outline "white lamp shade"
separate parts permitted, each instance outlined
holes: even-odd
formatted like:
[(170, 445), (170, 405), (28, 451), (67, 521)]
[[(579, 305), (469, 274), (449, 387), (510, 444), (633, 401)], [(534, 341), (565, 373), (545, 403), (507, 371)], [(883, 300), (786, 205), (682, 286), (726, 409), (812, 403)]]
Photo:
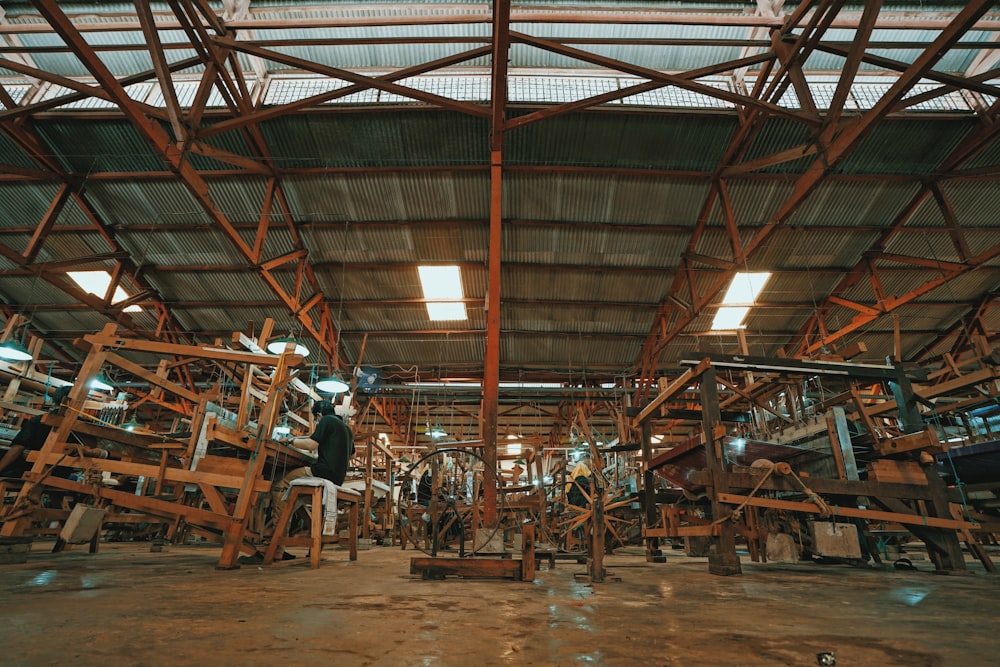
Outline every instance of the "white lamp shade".
[(308, 356), (309, 352), (308, 348), (303, 345), (292, 338), (280, 338), (267, 343), (267, 349), (270, 353), (279, 355), (286, 352), (289, 343), (294, 345), (293, 353), (304, 357)]
[(0, 345), (0, 358), (12, 361), (24, 361), (32, 359), (32, 355), (20, 344), (13, 340), (10, 340)]
[(104, 391), (108, 392), (113, 390), (115, 388), (101, 375), (96, 375), (90, 382), (88, 386), (92, 389), (99, 391)]
[(336, 394), (346, 392), (349, 388), (348, 384), (338, 377), (332, 376), (333, 377), (325, 378), (317, 382), (315, 387), (317, 391)]

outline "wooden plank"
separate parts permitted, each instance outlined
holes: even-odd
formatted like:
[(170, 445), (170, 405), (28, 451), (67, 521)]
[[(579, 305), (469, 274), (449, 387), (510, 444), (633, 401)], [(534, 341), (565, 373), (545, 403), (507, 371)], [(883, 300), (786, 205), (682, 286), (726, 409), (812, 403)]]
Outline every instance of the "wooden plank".
[[(189, 523), (205, 527), (223, 528), (229, 525), (231, 521), (230, 517), (197, 508), (176, 503), (114, 490), (104, 487), (98, 487), (97, 494), (100, 498), (109, 500), (114, 506), (142, 511), (153, 515), (173, 519), (181, 516)], [(44, 485), (87, 495), (94, 495), (94, 485), (85, 485), (61, 478), (49, 477)]]
[(512, 578), (518, 580), (522, 579), (522, 565), (520, 560), (509, 559), (455, 558), (411, 557), (410, 574), (421, 574), (424, 579), (443, 578), (448, 575), (466, 577)]
[[(859, 518), (876, 521), (893, 521), (906, 525), (916, 525), (957, 530), (975, 528), (972, 523), (930, 516), (922, 516), (874, 510), (864, 510), (853, 507), (837, 507), (836, 516)], [(724, 493), (720, 493), (717, 501), (727, 504), (740, 505), (745, 502), (748, 506), (765, 507), (809, 513), (820, 514), (820, 509), (816, 505), (806, 502), (798, 502), (746, 496)]]
[(198, 484), (203, 497), (208, 504), (211, 510), (220, 514), (228, 514), (228, 507), (226, 501), (216, 487), (205, 483)]
[(117, 427), (103, 425), (85, 420), (87, 415), (64, 415), (49, 413), (43, 417), (42, 422), (50, 426), (57, 427), (66, 419), (74, 420), (72, 432), (91, 436), (139, 448), (151, 448), (155, 445), (161, 445), (167, 443), (174, 444), (185, 450), (188, 444), (158, 435), (133, 432)]
[[(202, 347), (125, 338), (101, 333), (84, 335), (83, 339), (92, 345), (118, 349), (127, 349), (169, 355), (207, 359), (221, 363), (226, 362), (242, 363), (267, 366), (277, 366), (281, 357), (277, 355), (248, 353), (219, 347)], [(295, 354), (286, 354), (286, 365), (295, 366), (302, 362), (303, 356)]]
[[(865, 481), (856, 481), (810, 477), (808, 483), (812, 490), (821, 494), (852, 495), (902, 498), (911, 499), (931, 499), (926, 484), (899, 484)], [(761, 489), (800, 492), (802, 487), (790, 477), (772, 476), (761, 485)], [(730, 489), (751, 489), (760, 481), (759, 476), (746, 473), (727, 473)], [(701, 485), (710, 485), (712, 481), (711, 476), (705, 471), (695, 471), (689, 475), (690, 482)]]
[(943, 453), (944, 449), (939, 440), (934, 426), (928, 426), (925, 430), (900, 436), (885, 440), (881, 440), (875, 443), (874, 448), (877, 453), (884, 456), (915, 450), (924, 449), (932, 454)]
[(202, 399), (199, 394), (166, 379), (112, 352), (107, 352), (106, 362), (115, 365), (133, 375), (148, 382), (153, 385), (179, 397), (184, 398), (194, 403), (198, 403)]
[(636, 423), (640, 424), (650, 417), (656, 411), (667, 401), (677, 394), (684, 390), (693, 379), (699, 376), (712, 365), (708, 359), (702, 359), (697, 365), (687, 370), (680, 376), (673, 381), (662, 391), (646, 406), (642, 409), (636, 419)]
[(920, 464), (915, 461), (901, 461), (885, 459), (880, 459), (871, 462), (868, 467), (869, 479), (876, 482), (927, 485), (927, 479)]
[[(66, 455), (64, 459), (62, 453), (52, 452), (43, 457), (41, 452), (29, 452), (26, 459), (30, 462), (35, 462), (41, 459), (48, 465), (57, 465), (84, 468), (90, 467), (118, 474), (155, 478), (159, 471), (159, 464), (148, 464), (107, 459), (99, 459), (87, 457), (81, 458), (74, 455)], [(204, 483), (223, 488), (240, 488), (245, 480), (245, 472), (238, 475), (229, 475), (198, 471), (190, 471), (185, 469), (168, 467), (164, 471), (165, 480), (189, 483)], [(260, 478), (254, 485), (254, 491), (265, 492), (270, 490), (271, 482)], [(48, 484), (50, 477), (44, 484)]]
[[(992, 380), (998, 376), (992, 367), (986, 367), (951, 380), (933, 385), (913, 385), (913, 392), (919, 397), (927, 401), (943, 395), (948, 395), (966, 387), (983, 383)], [(867, 406), (863, 409), (869, 415), (874, 416), (895, 410), (897, 406), (895, 399), (872, 406)]]

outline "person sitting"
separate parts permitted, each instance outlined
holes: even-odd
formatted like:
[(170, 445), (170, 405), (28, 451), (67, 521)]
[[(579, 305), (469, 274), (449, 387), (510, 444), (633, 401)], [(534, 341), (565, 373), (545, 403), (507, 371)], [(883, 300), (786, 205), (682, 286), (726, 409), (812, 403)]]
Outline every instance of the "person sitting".
[(313, 415), (320, 418), (311, 437), (295, 437), (288, 444), (298, 449), (317, 453), (317, 460), (313, 464), (291, 470), (272, 486), (271, 495), (272, 518), (275, 522), (280, 516), (285, 503), (285, 493), (293, 480), (304, 477), (319, 477), (330, 480), (335, 484), (340, 485), (344, 483), (350, 459), (354, 452), (353, 434), (350, 427), (335, 411), (336, 407), (331, 401), (321, 400), (313, 404), (312, 411)]
[[(11, 442), (10, 448), (0, 460), (0, 476), (21, 478), (24, 473), (31, 469), (31, 464), (27, 459), (27, 452), (32, 451), (40, 451), (51, 431), (51, 426), (43, 423), (42, 418), (46, 413), (40, 413), (23, 422), (22, 426)], [(52, 397), (52, 405), (47, 412), (52, 413), (57, 412), (70, 390), (71, 386), (63, 386), (56, 389)]]

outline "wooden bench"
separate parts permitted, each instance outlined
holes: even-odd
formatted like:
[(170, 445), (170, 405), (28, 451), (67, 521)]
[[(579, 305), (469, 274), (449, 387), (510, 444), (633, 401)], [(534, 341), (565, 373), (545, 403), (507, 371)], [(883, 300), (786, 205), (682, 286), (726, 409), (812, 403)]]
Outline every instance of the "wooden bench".
[[(340, 543), (341, 539), (338, 534), (324, 536), (323, 486), (292, 485), (289, 490), (289, 496), (275, 527), (275, 531), (264, 557), (263, 564), (268, 565), (273, 562), (279, 551), (288, 546), (304, 546), (310, 549), (310, 568), (319, 568), (321, 553), (323, 544)], [(338, 509), (346, 505), (348, 517), (348, 532), (349, 560), (353, 561), (357, 559), (357, 553), (359, 526), (359, 507), (362, 496), (355, 491), (338, 486), (337, 491), (337, 501)], [(291, 519), (300, 500), (310, 504), (310, 512), (309, 535), (288, 536), (288, 532)]]

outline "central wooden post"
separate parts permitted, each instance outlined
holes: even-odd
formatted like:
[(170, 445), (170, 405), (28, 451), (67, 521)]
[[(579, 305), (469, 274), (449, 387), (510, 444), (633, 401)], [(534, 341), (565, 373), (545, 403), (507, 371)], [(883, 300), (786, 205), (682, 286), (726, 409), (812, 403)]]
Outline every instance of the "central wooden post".
[[(706, 460), (712, 479), (712, 485), (709, 490), (712, 506), (713, 520), (727, 516), (729, 511), (727, 507), (718, 501), (719, 495), (729, 492), (727, 465), (723, 449), (721, 423), (721, 414), (718, 399), (716, 372), (715, 368), (708, 368), (702, 376), (700, 386), (702, 409), (702, 426), (704, 433)], [(720, 531), (719, 536), (714, 538), (709, 557), (709, 573), (726, 576), (742, 574), (741, 565), (735, 549), (735, 529), (731, 521), (726, 520), (719, 525)]]

